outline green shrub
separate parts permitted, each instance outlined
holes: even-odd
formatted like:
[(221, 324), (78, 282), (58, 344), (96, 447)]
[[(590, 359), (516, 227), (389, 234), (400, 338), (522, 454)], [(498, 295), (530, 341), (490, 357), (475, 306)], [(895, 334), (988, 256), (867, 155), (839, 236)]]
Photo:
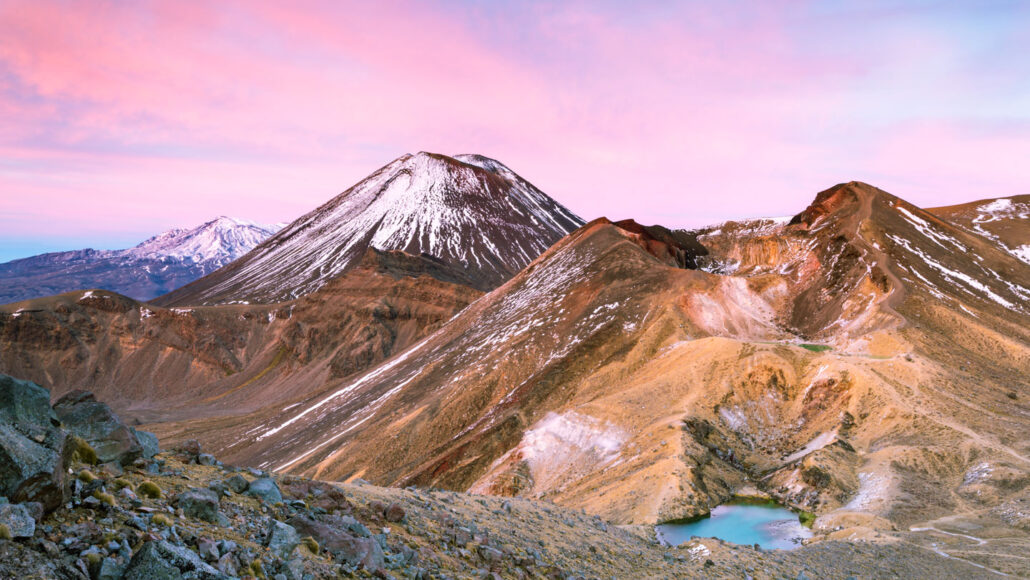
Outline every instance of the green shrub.
[(72, 461), (92, 465), (98, 464), (98, 458), (94, 449), (82, 438), (75, 436), (69, 436), (69, 444), (71, 452), (70, 456)]
[(150, 481), (145, 481), (140, 483), (136, 490), (136, 491), (140, 496), (152, 499), (157, 499), (162, 497), (162, 490), (158, 485)]
[(320, 546), (317, 541), (312, 536), (308, 536), (301, 539), (302, 544), (314, 555), (318, 555), (320, 552)]
[(97, 499), (101, 501), (104, 504), (112, 507), (116, 505), (114, 496), (108, 493), (105, 493), (100, 490), (96, 490), (93, 495)]
[(804, 527), (808, 528), (812, 528), (814, 522), (817, 516), (811, 512), (803, 511), (799, 513), (799, 521)]
[(78, 479), (84, 483), (91, 483), (97, 479), (94, 474), (87, 470), (83, 469), (77, 475)]
[(174, 524), (172, 520), (168, 515), (161, 513), (157, 513), (152, 516), (152, 523), (166, 527), (170, 527)]

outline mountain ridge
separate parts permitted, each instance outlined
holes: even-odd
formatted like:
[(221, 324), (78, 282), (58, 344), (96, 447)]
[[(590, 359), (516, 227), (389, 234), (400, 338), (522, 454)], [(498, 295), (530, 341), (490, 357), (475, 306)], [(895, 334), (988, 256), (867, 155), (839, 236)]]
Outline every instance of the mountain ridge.
[[(236, 460), (336, 480), (359, 477), (390, 485), (415, 485), (551, 498), (623, 523), (691, 517), (763, 475), (762, 489), (779, 500), (839, 522), (851, 509), (851, 498), (872, 494), (871, 477), (924, 487), (928, 476), (883, 464), (877, 441), (892, 437), (900, 461), (917, 462), (925, 442), (937, 437), (936, 452), (958, 462), (961, 446), (972, 446), (1001, 468), (1028, 455), (1008, 441), (1027, 423), (994, 392), (975, 389), (1017, 379), (1028, 367), (1025, 345), (1030, 335), (1017, 325), (1030, 314), (993, 299), (992, 293), (1012, 303), (1030, 287), (1027, 268), (986, 240), (966, 233), (893, 196), (864, 184), (852, 183), (829, 189), (796, 224), (782, 224), (733, 250), (700, 236), (714, 260), (740, 249), (756, 264), (743, 263), (732, 276), (686, 269), (665, 262), (634, 238), (639, 235), (601, 218), (588, 223), (545, 252), (516, 277), (474, 303), (426, 339), (375, 368), (313, 394), (288, 410), (267, 412), (246, 422), (248, 437), (219, 447)], [(934, 512), (924, 503), (888, 509), (900, 497), (878, 490), (876, 509), (862, 508), (865, 525), (880, 526), (884, 517), (909, 525)], [(983, 418), (952, 408), (954, 396), (1001, 409), (986, 437), (977, 434)], [(951, 371), (956, 358), (985, 361), (999, 351), (1008, 357), (992, 366), (992, 376), (975, 378)], [(1011, 270), (1010, 283), (985, 280), (980, 288), (965, 281)], [(931, 395), (924, 381), (940, 381), (943, 375), (953, 381)], [(898, 379), (921, 390), (916, 398), (896, 383)], [(892, 418), (881, 423), (867, 418), (878, 411)], [(686, 437), (663, 437), (671, 426)], [(927, 495), (941, 502), (947, 487)], [(929, 470), (944, 478), (943, 462)], [(938, 339), (955, 335), (951, 346)]]
[[(1030, 396), (1030, 268), (992, 238), (865, 183), (848, 181), (823, 190), (792, 219), (744, 220), (688, 232), (600, 218), (574, 229), (485, 295), (466, 285), (467, 269), (429, 255), (365, 247), (357, 266), (328, 276), (324, 286), (288, 303), (158, 308), (88, 293), (0, 309), (1, 369), (55, 386), (71, 378), (120, 393), (119, 407), (169, 442), (198, 438), (228, 461), (302, 476), (542, 499), (622, 524), (646, 524), (700, 516), (735, 496), (761, 494), (815, 516), (813, 541), (871, 539), (888, 532), (923, 544), (941, 539), (933, 530), (983, 530), (983, 554), (1018, 554), (1029, 545), (1030, 453), (1026, 402)], [(139, 385), (143, 371), (175, 382), (148, 385), (152, 399), (133, 408), (124, 385)], [(467, 172), (464, 160), (445, 161), (445, 171)], [(410, 180), (407, 172), (384, 171), (384, 180)], [(1009, 219), (1014, 232), (1027, 223), (1018, 211)], [(943, 548), (976, 562), (982, 556)], [(1015, 558), (998, 569), (1021, 570)]]
[(194, 280), (231, 262), (277, 231), (277, 226), (266, 226), (242, 219), (220, 216), (193, 228), (174, 228), (154, 236), (130, 248), (115, 250), (88, 249), (45, 253), (0, 264), (0, 303), (10, 303), (32, 298), (85, 289), (107, 289), (142, 300), (149, 300)]

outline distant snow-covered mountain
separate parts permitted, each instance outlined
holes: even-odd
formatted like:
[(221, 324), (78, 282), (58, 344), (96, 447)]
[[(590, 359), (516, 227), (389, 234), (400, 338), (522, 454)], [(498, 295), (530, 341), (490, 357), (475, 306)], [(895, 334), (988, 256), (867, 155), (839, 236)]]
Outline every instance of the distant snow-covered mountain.
[(235, 218), (222, 216), (194, 228), (176, 228), (157, 235), (131, 248), (119, 250), (101, 250), (87, 249), (43, 254), (0, 264), (0, 303), (8, 303), (75, 290), (98, 288), (110, 290), (141, 300), (148, 300), (188, 283), (216, 270), (243, 255), (280, 229), (283, 224), (269, 226)]

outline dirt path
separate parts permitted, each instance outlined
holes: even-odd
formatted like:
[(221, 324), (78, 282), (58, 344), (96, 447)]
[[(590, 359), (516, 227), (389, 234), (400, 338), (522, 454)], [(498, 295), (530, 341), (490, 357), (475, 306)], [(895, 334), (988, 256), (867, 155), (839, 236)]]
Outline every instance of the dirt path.
[[(1023, 455), (1018, 451), (982, 433), (976, 431), (924, 402), (931, 399), (922, 390), (921, 386), (917, 383), (905, 386), (912, 390), (912, 397), (906, 397), (900, 394), (894, 381), (878, 369), (870, 368), (873, 373), (879, 378), (886, 394), (893, 400), (900, 404), (910, 412), (964, 435), (969, 439), (985, 448), (999, 450), (1024, 463), (1030, 464), (1030, 458)], [(976, 408), (972, 403), (967, 404), (979, 412), (992, 415), (988, 410)], [(935, 388), (934, 393), (941, 393)]]
[[(959, 533), (946, 531), (932, 525), (933, 522), (941, 521), (948, 518), (928, 522), (923, 526), (914, 526), (909, 528), (909, 531), (917, 533), (935, 533), (958, 538), (972, 542), (977, 546), (988, 546), (989, 540), (970, 535)], [(934, 542), (929, 549), (941, 556), (952, 559), (962, 561), (976, 567), (990, 572), (1000, 576), (1011, 577), (1012, 575), (1001, 571), (953, 554), (945, 551)], [(1019, 556), (1007, 555), (1005, 557), (1017, 557)]]
[(895, 309), (904, 301), (907, 292), (902, 280), (893, 270), (890, 265), (891, 261), (887, 254), (865, 239), (861, 234), (861, 225), (872, 216), (872, 206), (875, 195), (860, 189), (855, 189), (862, 202), (857, 213), (847, 219), (854, 222), (854, 240), (860, 244), (866, 251), (874, 257), (876, 264), (880, 266), (891, 283), (891, 290), (880, 304), (883, 309), (897, 317), (903, 326), (908, 320)]

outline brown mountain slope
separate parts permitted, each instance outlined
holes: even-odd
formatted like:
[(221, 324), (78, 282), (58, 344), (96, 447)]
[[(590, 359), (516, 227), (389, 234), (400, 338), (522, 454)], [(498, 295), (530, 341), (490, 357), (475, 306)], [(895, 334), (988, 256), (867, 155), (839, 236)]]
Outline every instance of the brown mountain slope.
[[(790, 225), (776, 225), (777, 234), (727, 235), (709, 244), (712, 261), (744, 257), (733, 276), (685, 270), (662, 263), (626, 230), (602, 220), (586, 225), (548, 251), (512, 281), (480, 300), (428, 338), (361, 377), (342, 381), (288, 410), (263, 412), (234, 426), (246, 434), (229, 437), (223, 426), (192, 425), (236, 461), (337, 479), (360, 477), (387, 484), (417, 484), (544, 497), (627, 523), (686, 517), (752, 487), (820, 514), (824, 525), (910, 525), (957, 513), (993, 513), (1025, 495), (1030, 461), (1028, 398), (1030, 323), (1021, 297), (1029, 284), (1026, 266), (976, 236), (963, 232), (888, 194), (853, 182), (826, 191)], [(997, 479), (975, 479), (985, 463)], [(800, 344), (814, 336), (832, 350)]]
[(28, 378), (50, 388), (56, 397), (75, 388), (89, 389), (112, 401), (116, 408), (144, 420), (243, 413), (306, 393), (328, 381), (364, 370), (417, 342), (481, 294), (469, 287), (440, 280), (464, 281), (463, 274), (432, 260), (396, 252), (369, 251), (360, 266), (300, 300), (278, 304), (164, 309), (104, 291), (77, 292), (0, 307), (0, 365), (6, 373)]
[(1030, 263), (1030, 194), (1010, 197), (986, 199), (963, 204), (928, 209), (927, 211), (941, 219), (994, 241), (1006, 250), (1025, 262)]
[[(1027, 547), (1030, 528), (1030, 383), (1030, 268), (981, 235), (959, 228), (874, 187), (854, 181), (828, 189), (792, 220), (730, 223), (696, 232), (707, 253), (690, 254), (702, 270), (683, 269), (691, 235), (597, 219), (564, 238), (505, 284), (424, 333), (352, 374), (330, 376), (324, 354), (300, 361), (286, 374), (254, 382), (280, 398), (254, 398), (246, 414), (226, 405), (149, 426), (169, 440), (199, 437), (227, 460), (332, 479), (366, 478), (380, 484), (435, 486), (549, 499), (621, 522), (651, 522), (700, 514), (735, 494), (758, 490), (819, 515), (815, 526), (831, 538), (871, 537), (882, 527), (941, 529), (988, 538), (969, 558), (998, 558), (997, 541)], [(333, 300), (311, 306), (307, 329), (317, 328)], [(224, 399), (245, 406), (251, 386), (244, 386)], [(336, 331), (319, 330), (313, 345), (332, 345)]]

